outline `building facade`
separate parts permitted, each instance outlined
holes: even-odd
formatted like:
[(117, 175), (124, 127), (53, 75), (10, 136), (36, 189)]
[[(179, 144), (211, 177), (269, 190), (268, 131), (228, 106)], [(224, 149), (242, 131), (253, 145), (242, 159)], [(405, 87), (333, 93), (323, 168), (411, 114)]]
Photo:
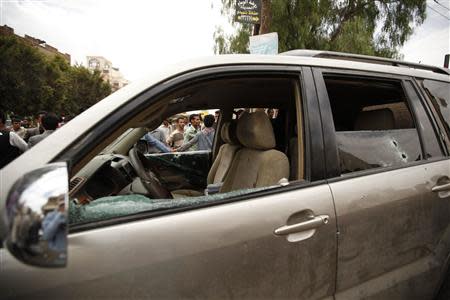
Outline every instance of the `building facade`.
[(113, 67), (111, 62), (107, 59), (101, 56), (87, 56), (87, 65), (88, 69), (92, 71), (97, 70), (99, 71), (104, 81), (108, 81), (111, 85), (113, 92), (127, 85), (129, 81), (125, 79), (119, 70), (119, 68)]
[(6, 25), (2, 25), (4, 26), (0, 26), (0, 35), (7, 36), (14, 36), (18, 39), (35, 48), (45, 55), (49, 57), (59, 56), (63, 58), (70, 64), (71, 62), (71, 56), (66, 53), (59, 52), (58, 49), (48, 44), (44, 41), (40, 39), (27, 35), (23, 37), (19, 36), (20, 35), (15, 34), (14, 29)]

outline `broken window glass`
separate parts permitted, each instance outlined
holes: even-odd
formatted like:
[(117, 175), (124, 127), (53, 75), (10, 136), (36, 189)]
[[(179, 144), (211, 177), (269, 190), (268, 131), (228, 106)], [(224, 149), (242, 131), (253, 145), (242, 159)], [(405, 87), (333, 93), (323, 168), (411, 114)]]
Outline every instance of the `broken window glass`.
[(325, 81), (332, 111), (336, 134), (336, 139), (340, 162), (341, 174), (376, 168), (383, 168), (402, 165), (423, 159), (418, 134), (400, 81), (352, 77), (340, 77), (336, 75), (325, 76)]
[(340, 159), (341, 172), (346, 173), (381, 167), (399, 166), (411, 162), (421, 160), (421, 154), (420, 147), (418, 147), (419, 141), (417, 133), (415, 129), (399, 129), (397, 130), (362, 131), (337, 132), (336, 135)]
[(204, 204), (220, 202), (226, 199), (229, 199), (275, 187), (260, 187), (262, 188), (244, 189), (238, 190), (225, 193), (195, 197), (187, 197), (175, 199), (151, 199), (145, 196), (137, 194), (110, 196), (100, 198), (86, 205), (78, 205), (74, 202), (70, 202), (69, 209), (69, 225), (76, 225), (112, 219), (118, 217), (131, 215), (143, 212), (157, 211), (171, 209), (175, 208), (192, 207), (198, 206)]

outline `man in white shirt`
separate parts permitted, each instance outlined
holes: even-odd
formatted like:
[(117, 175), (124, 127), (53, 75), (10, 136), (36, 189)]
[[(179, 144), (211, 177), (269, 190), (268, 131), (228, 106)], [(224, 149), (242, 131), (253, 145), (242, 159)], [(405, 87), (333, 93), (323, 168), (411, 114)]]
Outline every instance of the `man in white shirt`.
[(6, 115), (2, 112), (0, 112), (0, 169), (8, 164), (22, 153), (28, 149), (26, 142), (20, 137), (12, 131), (6, 130), (5, 124), (6, 120)]
[(184, 136), (185, 118), (181, 116), (177, 118), (176, 124), (176, 128), (177, 129), (172, 132), (167, 140), (167, 144), (171, 147), (177, 148), (181, 146), (183, 143)]
[(158, 129), (162, 132), (164, 136), (163, 137), (163, 143), (167, 145), (167, 140), (172, 132), (172, 128), (171, 128), (169, 120), (165, 119), (167, 120), (164, 120), (160, 127)]
[(12, 130), (10, 130), (15, 132), (13, 133), (15, 133), (23, 139), (24, 139), (27, 132), (27, 130), (23, 127), (21, 125), (21, 121), (19, 118), (15, 117), (14, 117), (12, 121)]

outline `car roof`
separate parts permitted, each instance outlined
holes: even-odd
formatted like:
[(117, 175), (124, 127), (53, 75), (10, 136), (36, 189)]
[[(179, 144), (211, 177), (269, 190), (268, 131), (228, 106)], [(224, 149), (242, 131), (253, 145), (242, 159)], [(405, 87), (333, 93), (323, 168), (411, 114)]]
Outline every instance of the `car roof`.
[(371, 64), (389, 65), (392, 66), (423, 70), (431, 71), (437, 73), (441, 74), (450, 75), (450, 70), (447, 68), (443, 68), (435, 66), (418, 63), (409, 62), (400, 60), (382, 57), (363, 55), (350, 53), (336, 52), (330, 51), (310, 50), (301, 49), (297, 50), (293, 50), (281, 53), (281, 55), (296, 56), (310, 57), (343, 60), (350, 62), (365, 62)]
[(330, 68), (334, 68), (382, 73), (433, 79), (444, 81), (450, 81), (449, 69), (426, 65), (384, 58), (343, 53), (324, 51), (296, 50), (283, 53), (280, 55), (265, 55), (235, 54), (221, 55), (199, 58), (180, 63), (176, 65), (180, 70), (188, 66), (193, 69), (198, 68), (210, 67), (224, 65), (255, 64), (280, 64)]

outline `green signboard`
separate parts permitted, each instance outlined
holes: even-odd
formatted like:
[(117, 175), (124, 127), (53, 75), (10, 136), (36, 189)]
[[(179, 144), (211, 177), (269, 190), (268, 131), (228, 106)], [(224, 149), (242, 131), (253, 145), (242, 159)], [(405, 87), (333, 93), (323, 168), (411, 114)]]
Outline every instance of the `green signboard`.
[(236, 0), (236, 21), (242, 23), (256, 24), (260, 24), (261, 14), (261, 1), (259, 0)]

